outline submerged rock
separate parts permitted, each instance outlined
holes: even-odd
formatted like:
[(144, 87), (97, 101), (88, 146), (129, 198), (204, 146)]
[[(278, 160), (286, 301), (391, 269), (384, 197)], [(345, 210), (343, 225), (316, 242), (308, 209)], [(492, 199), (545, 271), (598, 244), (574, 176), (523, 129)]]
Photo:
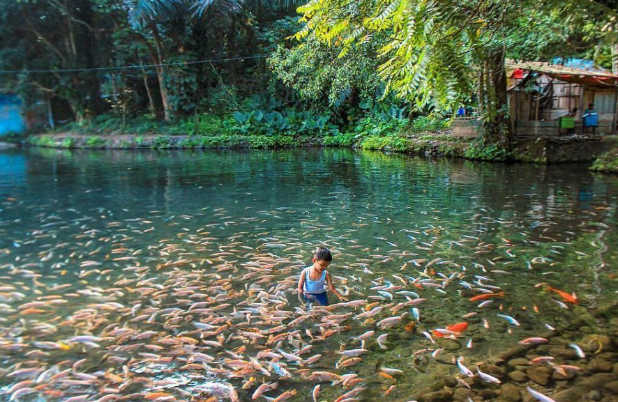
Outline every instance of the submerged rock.
[(468, 398), (472, 397), (473, 394), (472, 391), (466, 388), (462, 387), (460, 387), (455, 390), (452, 397), (452, 400), (458, 402), (462, 401), (461, 402), (465, 401), (467, 402)]
[(606, 390), (607, 390), (613, 394), (617, 394), (618, 396), (618, 379), (617, 381), (613, 381), (606, 384), (605, 384), (603, 388)]
[(613, 367), (612, 363), (607, 361), (600, 358), (595, 358), (590, 361), (587, 366), (587, 370), (594, 373), (604, 373), (611, 372), (613, 368)]
[(508, 361), (507, 366), (521, 370), (521, 369), (526, 367), (530, 365), (529, 360), (525, 358), (516, 358)]
[(519, 370), (517, 370), (510, 372), (508, 375), (511, 380), (518, 382), (523, 382), (527, 381), (528, 377), (527, 377), (526, 373), (523, 372)]
[(517, 402), (521, 401), (521, 395), (520, 391), (518, 387), (512, 384), (507, 383), (501, 387), (499, 401), (510, 402)]
[(452, 401), (452, 394), (450, 391), (444, 390), (439, 390), (441, 391), (431, 392), (424, 395), (419, 398), (419, 402), (448, 402)]
[(593, 335), (587, 335), (583, 338), (581, 342), (585, 349), (589, 352), (593, 353), (597, 351), (616, 351), (616, 346), (613, 340), (609, 336), (605, 335), (591, 334)]
[(543, 386), (547, 385), (550, 381), (552, 374), (553, 370), (551, 368), (544, 366), (540, 366), (538, 367), (531, 367), (527, 369), (526, 373), (530, 380), (538, 384)]

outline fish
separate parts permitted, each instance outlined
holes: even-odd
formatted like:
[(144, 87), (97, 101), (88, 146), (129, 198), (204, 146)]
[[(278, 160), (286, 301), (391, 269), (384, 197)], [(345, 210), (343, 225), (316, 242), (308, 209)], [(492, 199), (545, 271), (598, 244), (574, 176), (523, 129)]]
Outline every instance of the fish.
[(338, 368), (347, 367), (358, 364), (362, 361), (362, 358), (358, 357), (353, 357), (345, 360), (340, 361), (336, 363), (335, 367), (338, 369)]
[(389, 368), (381, 366), (380, 369), (380, 371), (382, 371), (392, 376), (395, 375), (400, 375), (404, 373), (402, 370), (391, 368)]
[(569, 343), (568, 346), (573, 349), (574, 349), (578, 357), (581, 359), (585, 358), (586, 356), (582, 349), (576, 344), (574, 343)]
[(461, 332), (465, 331), (468, 327), (468, 323), (466, 322), (461, 322), (459, 323), (446, 326), (446, 329), (450, 331), (457, 332)]
[(537, 344), (546, 343), (550, 342), (545, 338), (537, 337), (530, 337), (518, 342), (521, 345), (526, 345)]
[(378, 335), (377, 342), (380, 348), (384, 350), (388, 349), (384, 344), (388, 335), (389, 334), (383, 334), (379, 336)]
[(320, 394), (321, 386), (322, 385), (318, 384), (313, 388), (312, 392), (312, 396), (313, 402), (318, 402), (318, 398)]
[(365, 340), (375, 335), (375, 331), (369, 330), (371, 331), (367, 331), (355, 338), (362, 340)]
[(530, 394), (533, 397), (538, 400), (542, 402), (556, 402), (555, 400), (533, 389), (529, 386), (527, 386), (527, 390)]
[(470, 377), (474, 377), (474, 373), (464, 365), (463, 365), (461, 356), (456, 360), (456, 364), (459, 369), (461, 374)]
[(520, 323), (514, 318), (508, 315), (501, 314), (497, 314), (497, 316), (505, 319), (506, 320), (511, 324), (516, 326), (520, 326)]
[(296, 389), (292, 389), (284, 392), (273, 400), (273, 402), (282, 402), (287, 400), (298, 393)]
[(574, 304), (579, 304), (578, 298), (577, 297), (574, 293), (570, 294), (564, 291), (556, 289), (548, 285), (544, 288), (548, 291), (553, 292), (557, 294), (565, 301)]
[(377, 293), (378, 293), (382, 296), (386, 297), (390, 300), (393, 300), (393, 295), (391, 293), (384, 291), (378, 290)]
[(504, 297), (504, 292), (500, 292), (496, 293), (487, 293), (478, 295), (470, 298), (469, 300), (474, 302), (475, 301), (484, 300), (489, 298), (500, 297)]
[(259, 386), (254, 392), (252, 395), (252, 400), (256, 400), (266, 392), (277, 389), (278, 385), (279, 385), (278, 382), (272, 382), (268, 383), (264, 383)]
[(334, 353), (340, 354), (347, 357), (355, 357), (367, 352), (369, 351), (366, 349), (364, 349), (360, 348), (362, 349), (357, 349), (345, 350), (336, 352)]
[(420, 310), (417, 308), (415, 307), (411, 309), (413, 315), (417, 322), (420, 322)]
[(477, 365), (477, 371), (479, 375), (480, 378), (484, 381), (490, 383), (501, 384), (501, 381), (497, 378), (481, 371), (479, 367)]

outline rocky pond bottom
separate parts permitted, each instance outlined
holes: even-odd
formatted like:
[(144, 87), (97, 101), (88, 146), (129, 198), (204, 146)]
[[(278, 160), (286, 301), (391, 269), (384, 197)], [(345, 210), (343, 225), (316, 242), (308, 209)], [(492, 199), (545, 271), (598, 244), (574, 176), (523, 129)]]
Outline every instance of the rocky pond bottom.
[[(338, 401), (574, 401), (615, 399), (617, 348), (616, 290), (618, 181), (611, 177), (590, 175), (581, 167), (500, 166), (413, 158), (344, 150), (217, 152), (144, 152), (7, 150), (0, 152), (0, 388), (0, 400), (29, 402), (56, 401)], [(330, 307), (307, 305), (295, 293), (298, 277), (317, 245), (329, 246), (335, 258), (328, 270), (347, 301), (330, 296)]]

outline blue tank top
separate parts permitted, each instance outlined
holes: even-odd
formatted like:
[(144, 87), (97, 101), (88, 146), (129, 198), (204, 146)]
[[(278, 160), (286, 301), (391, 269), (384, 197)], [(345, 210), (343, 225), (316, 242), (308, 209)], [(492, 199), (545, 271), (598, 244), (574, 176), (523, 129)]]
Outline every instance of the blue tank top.
[(322, 275), (319, 280), (315, 281), (310, 279), (310, 271), (311, 267), (305, 268), (305, 279), (304, 288), (306, 293), (311, 294), (320, 294), (326, 292), (325, 286), (327, 270), (322, 271)]

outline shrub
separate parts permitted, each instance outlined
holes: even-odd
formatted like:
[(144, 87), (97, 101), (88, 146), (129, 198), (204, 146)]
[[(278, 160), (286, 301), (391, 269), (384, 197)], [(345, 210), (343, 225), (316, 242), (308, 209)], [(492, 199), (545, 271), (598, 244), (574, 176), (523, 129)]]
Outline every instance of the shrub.
[(487, 161), (505, 161), (511, 158), (511, 156), (507, 150), (498, 144), (484, 145), (480, 142), (476, 141), (478, 142), (473, 142), (471, 146), (467, 148), (464, 153), (464, 157), (468, 159), (480, 160)]

